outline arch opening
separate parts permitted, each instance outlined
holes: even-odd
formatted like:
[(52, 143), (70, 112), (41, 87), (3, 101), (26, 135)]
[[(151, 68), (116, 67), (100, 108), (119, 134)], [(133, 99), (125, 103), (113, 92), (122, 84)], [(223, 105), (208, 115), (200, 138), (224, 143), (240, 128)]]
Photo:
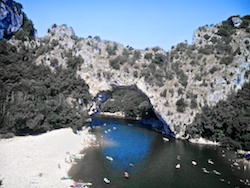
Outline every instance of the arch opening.
[(159, 132), (164, 135), (175, 137), (175, 135), (168, 125), (163, 119), (160, 115), (155, 112), (154, 108), (150, 102), (149, 98), (141, 91), (137, 87), (133, 85), (134, 86), (115, 86), (112, 91), (102, 91), (93, 99), (94, 107), (92, 116), (109, 116), (123, 118), (134, 119), (139, 121), (141, 126), (145, 128)]

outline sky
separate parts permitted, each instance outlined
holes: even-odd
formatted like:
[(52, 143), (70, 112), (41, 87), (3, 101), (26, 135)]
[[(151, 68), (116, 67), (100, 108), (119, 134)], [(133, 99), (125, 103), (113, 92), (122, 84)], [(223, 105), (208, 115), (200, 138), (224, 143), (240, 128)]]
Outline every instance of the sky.
[(73, 29), (78, 37), (86, 38), (89, 36), (98, 36), (104, 40), (108, 40), (117, 42), (125, 46), (129, 45), (137, 49), (144, 49), (147, 47), (154, 47), (158, 46), (167, 51), (177, 44), (186, 40), (191, 45), (194, 31), (201, 26), (215, 24), (219, 23), (234, 15), (239, 15), (241, 16), (250, 15), (250, 0), (15, 0), (23, 5), (23, 10), (26, 14), (33, 22), (37, 32), (37, 37), (44, 37), (49, 29), (54, 23), (58, 25), (65, 24)]

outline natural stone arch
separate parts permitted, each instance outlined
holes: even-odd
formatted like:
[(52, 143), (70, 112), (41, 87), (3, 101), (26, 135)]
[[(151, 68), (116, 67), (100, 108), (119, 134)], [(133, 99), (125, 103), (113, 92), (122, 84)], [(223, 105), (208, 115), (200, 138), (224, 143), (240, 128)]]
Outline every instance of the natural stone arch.
[(150, 99), (142, 90), (137, 87), (137, 85), (117, 85), (113, 84), (109, 90), (100, 90), (96, 96), (94, 98), (92, 106), (90, 112), (90, 114), (96, 113), (98, 110), (100, 104), (100, 100), (101, 100), (103, 94), (112, 93), (116, 90), (122, 89), (133, 90), (137, 92), (141, 95), (141, 97), (145, 98), (151, 107), (157, 118), (161, 121), (163, 126), (161, 131), (162, 131), (166, 134), (170, 136), (175, 136), (175, 135), (172, 129), (168, 124), (161, 116), (154, 107), (154, 105), (152, 105)]
[[(92, 39), (75, 39), (71, 31), (64, 27), (56, 27), (51, 30), (46, 37), (51, 41), (57, 40), (61, 48), (55, 48), (43, 56), (39, 56), (36, 61), (37, 64), (42, 63), (43, 58), (48, 56), (53, 57), (60, 57), (60, 54), (69, 51), (76, 57), (80, 56), (84, 60), (81, 65), (77, 68), (77, 73), (89, 86), (89, 91), (94, 98), (100, 91), (111, 90), (117, 86), (129, 86), (134, 85), (147, 96), (155, 111), (170, 127), (177, 137), (182, 137), (185, 133), (186, 127), (192, 123), (197, 113), (200, 113), (203, 106), (212, 106), (216, 104), (221, 100), (226, 100), (229, 94), (238, 90), (247, 79), (243, 79), (239, 84), (234, 82), (239, 78), (243, 78), (249, 68), (244, 65), (249, 65), (249, 54), (245, 52), (245, 47), (236, 42), (246, 39), (246, 34), (233, 35), (231, 50), (227, 50), (216, 58), (214, 55), (218, 49), (211, 48), (212, 52), (204, 51), (207, 40), (202, 43), (196, 43), (196, 35), (194, 39), (194, 45), (189, 46), (187, 43), (181, 43), (173, 47), (171, 51), (167, 52), (158, 48), (148, 48), (144, 50), (136, 50), (132, 48), (126, 48), (122, 45), (111, 41), (103, 41)], [(63, 58), (58, 60), (63, 67), (67, 68), (67, 58)], [(232, 49), (239, 47), (240, 53), (232, 58)], [(231, 59), (230, 64), (221, 63), (221, 60), (225, 60), (225, 55)], [(204, 35), (212, 34), (206, 30), (202, 31)], [(192, 105), (192, 96), (197, 104)], [(112, 47), (112, 53), (108, 50), (108, 46)], [(185, 109), (178, 109), (184, 104)], [(214, 33), (217, 37), (217, 41), (221, 38)], [(147, 55), (151, 54), (151, 60)]]

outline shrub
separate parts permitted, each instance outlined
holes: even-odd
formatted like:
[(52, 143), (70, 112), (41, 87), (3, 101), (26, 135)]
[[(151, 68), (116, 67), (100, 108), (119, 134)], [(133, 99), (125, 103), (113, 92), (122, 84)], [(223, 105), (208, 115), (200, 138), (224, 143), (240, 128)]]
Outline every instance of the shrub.
[(178, 44), (177, 43), (176, 50), (177, 51), (181, 51), (182, 52), (186, 50), (187, 50), (188, 46), (189, 45), (185, 42), (186, 43), (183, 42)]
[(193, 109), (197, 108), (197, 102), (195, 98), (193, 98), (191, 99), (190, 108)]
[(116, 55), (117, 45), (118, 44), (115, 44), (112, 46), (108, 44), (106, 48), (107, 53), (108, 51), (109, 56), (114, 55)]
[(127, 58), (129, 57), (130, 53), (128, 49), (124, 48), (122, 54), (124, 56)]
[(161, 48), (157, 46), (155, 47), (152, 48), (152, 49), (155, 53), (160, 50), (161, 50)]
[(84, 63), (84, 59), (80, 56), (75, 57), (75, 56), (70, 55), (68, 58), (67, 65), (68, 67), (75, 70), (76, 69), (79, 67), (80, 67), (81, 64)]
[(109, 62), (110, 66), (115, 69), (117, 70), (120, 69), (120, 65), (124, 64), (126, 61), (127, 60), (126, 57), (120, 55), (118, 56), (114, 59), (111, 59)]
[(162, 70), (157, 70), (154, 75), (156, 80), (156, 85), (160, 87), (162, 87), (164, 85), (163, 82), (163, 76), (164, 74)]
[(141, 58), (141, 52), (139, 50), (135, 50), (134, 53), (133, 57), (133, 61), (135, 61)]
[(227, 21), (223, 21), (222, 24), (218, 29), (219, 29), (217, 33), (219, 35), (223, 37), (228, 37), (235, 32), (235, 31), (231, 18), (228, 18)]
[(187, 106), (187, 105), (183, 98), (179, 99), (176, 103), (178, 113), (179, 112), (183, 113), (185, 110)]
[(213, 54), (214, 52), (214, 46), (212, 45), (205, 45), (203, 49), (203, 47), (199, 48), (198, 52), (206, 55)]
[(152, 61), (152, 63), (159, 64), (157, 65), (162, 65), (166, 57), (165, 55), (158, 53), (160, 54), (155, 54), (155, 57)]
[(210, 37), (208, 34), (205, 34), (204, 37), (204, 39), (208, 40)]
[(152, 53), (146, 53), (144, 57), (147, 61), (148, 60), (152, 59), (153, 55)]
[(218, 54), (231, 54), (232, 52), (232, 47), (230, 45), (222, 44), (217, 44), (215, 47), (216, 50)]
[(183, 89), (179, 87), (177, 92), (179, 96), (180, 95), (183, 94)]
[(114, 69), (119, 70), (120, 68), (120, 64), (114, 59), (113, 59), (109, 61), (110, 66)]
[(56, 66), (57, 68), (59, 63), (58, 60), (55, 58), (53, 58), (52, 60), (51, 58), (50, 65), (55, 68)]
[(161, 98), (162, 97), (166, 97), (166, 92), (167, 92), (165, 88), (164, 91), (160, 93)]
[(228, 55), (230, 56), (222, 57), (219, 63), (222, 64), (228, 65), (232, 63), (233, 61), (233, 56), (232, 55)]
[(54, 47), (59, 45), (59, 42), (57, 40), (53, 39), (51, 42), (51, 45), (54, 46)]
[(18, 30), (15, 34), (15, 38), (18, 40), (20, 40), (24, 41), (27, 36), (30, 39), (34, 39), (36, 31), (35, 29), (32, 21), (28, 19), (25, 13), (23, 13), (23, 23), (22, 28)]
[(101, 38), (98, 36), (96, 36), (93, 38), (99, 42), (101, 41)]
[(244, 28), (247, 29), (248, 28), (250, 24), (250, 20), (249, 17), (246, 16), (242, 18), (242, 22), (240, 26), (240, 28)]
[(212, 74), (218, 70), (219, 69), (215, 66), (213, 66), (209, 71), (210, 74)]
[(155, 64), (151, 63), (150, 63), (148, 67), (151, 71), (152, 74), (154, 74), (156, 70), (156, 68)]
[(169, 70), (165, 72), (165, 75), (166, 79), (171, 80), (173, 79), (173, 72), (172, 72)]
[(211, 41), (213, 44), (217, 43), (218, 39), (215, 37), (213, 37), (212, 36)]
[(138, 72), (136, 70), (133, 72), (133, 76), (136, 78), (138, 78)]
[(188, 81), (188, 77), (184, 72), (181, 68), (178, 74), (179, 80), (181, 84), (185, 87), (187, 86)]

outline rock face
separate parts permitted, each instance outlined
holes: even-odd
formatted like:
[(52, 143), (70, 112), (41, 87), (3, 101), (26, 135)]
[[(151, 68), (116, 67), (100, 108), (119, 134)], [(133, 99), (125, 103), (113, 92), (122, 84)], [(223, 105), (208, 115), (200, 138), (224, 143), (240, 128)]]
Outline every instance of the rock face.
[[(71, 53), (74, 56), (78, 57), (82, 60), (77, 69), (77, 73), (89, 86), (89, 90), (93, 97), (103, 91), (111, 91), (116, 87), (124, 86), (136, 88), (147, 96), (155, 111), (170, 127), (177, 137), (182, 137), (185, 133), (186, 127), (191, 124), (196, 114), (200, 112), (203, 105), (212, 106), (221, 100), (225, 100), (230, 93), (238, 91), (244, 83), (249, 81), (250, 55), (250, 51), (249, 24), (243, 27), (233, 26), (231, 18), (221, 24), (216, 25), (212, 27), (204, 26), (195, 31), (194, 36), (193, 44), (181, 43), (177, 45), (170, 51), (166, 52), (158, 47), (150, 48), (143, 50), (136, 50), (131, 47), (125, 47), (115, 42), (100, 40), (100, 37), (91, 37), (84, 39), (77, 38), (72, 30), (64, 25), (59, 27), (55, 26), (49, 29), (49, 33), (43, 39), (37, 39), (36, 43), (32, 44), (34, 48), (44, 49), (38, 56), (36, 63), (40, 63), (50, 66), (53, 70), (52, 61), (56, 59), (59, 65), (67, 69), (67, 53)], [(249, 23), (248, 20), (243, 20), (242, 23)]]
[(0, 1), (0, 41), (3, 37), (8, 36), (19, 30), (23, 23), (23, 14), (21, 11), (22, 6), (19, 4), (11, 0), (4, 0)]

